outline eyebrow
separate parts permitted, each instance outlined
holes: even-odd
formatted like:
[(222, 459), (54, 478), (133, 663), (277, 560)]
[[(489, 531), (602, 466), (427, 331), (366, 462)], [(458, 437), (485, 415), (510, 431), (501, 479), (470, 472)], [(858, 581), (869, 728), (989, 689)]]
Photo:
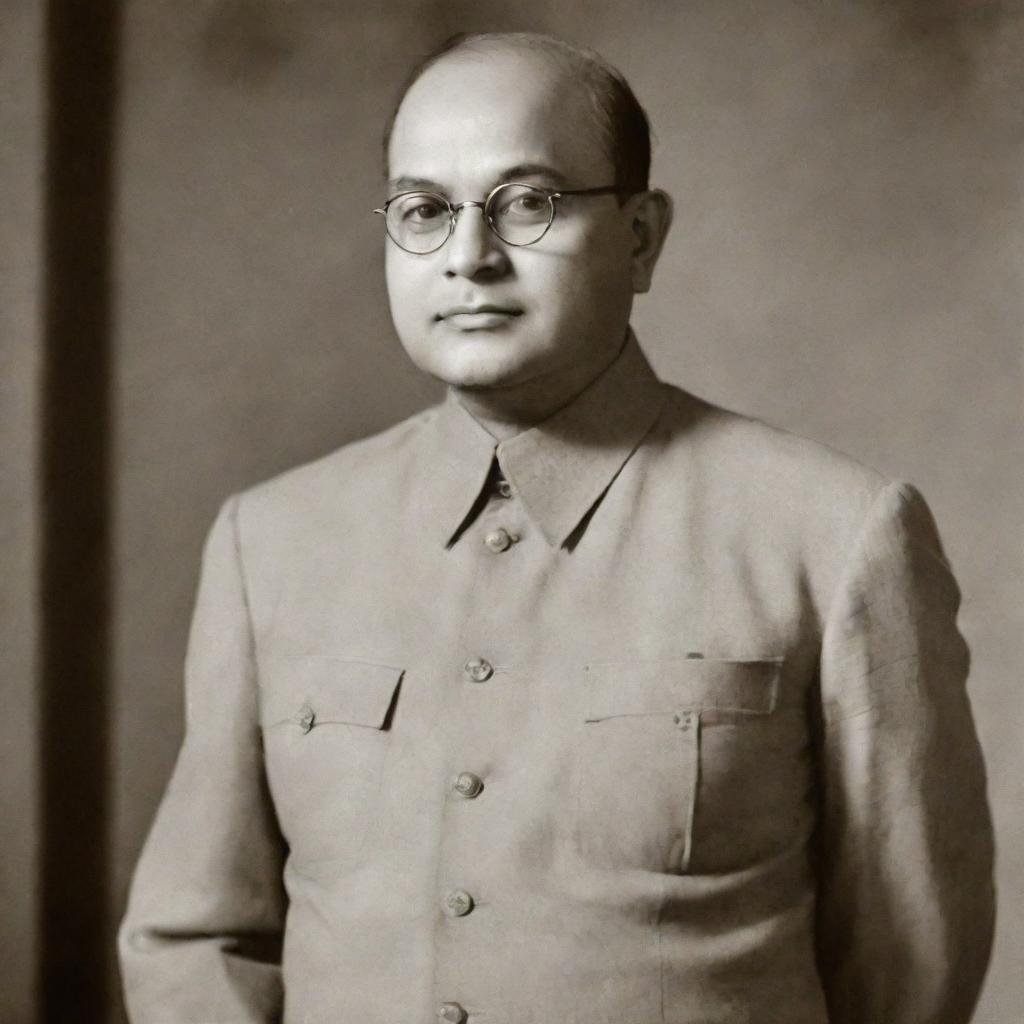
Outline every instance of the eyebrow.
[[(506, 169), (493, 180), (491, 188), (504, 183), (525, 178), (548, 178), (554, 185), (563, 187), (569, 182), (564, 174), (549, 165), (537, 163), (522, 163)], [(396, 191), (415, 190), (426, 190), (447, 195), (446, 187), (431, 179), (411, 176), (401, 176), (389, 181), (389, 188)]]

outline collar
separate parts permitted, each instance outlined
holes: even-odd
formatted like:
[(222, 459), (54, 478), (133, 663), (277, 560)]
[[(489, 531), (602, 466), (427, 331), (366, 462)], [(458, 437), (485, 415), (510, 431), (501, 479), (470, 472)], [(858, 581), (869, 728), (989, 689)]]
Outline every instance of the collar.
[(500, 443), (465, 410), (450, 390), (434, 417), (434, 466), (428, 486), (431, 523), (436, 523), (442, 544), (455, 544), (479, 498), (496, 455), (501, 470), (530, 518), (553, 548), (563, 544), (614, 480), (657, 418), (667, 395), (630, 329), (626, 343), (614, 362), (570, 403), (540, 423)]

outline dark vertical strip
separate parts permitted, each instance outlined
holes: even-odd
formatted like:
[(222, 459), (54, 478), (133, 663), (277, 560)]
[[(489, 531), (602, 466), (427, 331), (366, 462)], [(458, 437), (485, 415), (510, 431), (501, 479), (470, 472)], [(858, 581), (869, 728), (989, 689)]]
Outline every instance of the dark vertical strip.
[(41, 666), (42, 842), (40, 900), (39, 1018), (43, 1022), (102, 1021), (110, 1017), (109, 804), (108, 737), (111, 597), (110, 340), (112, 313), (112, 228), (118, 32), (117, 0), (47, 0), (47, 98), (42, 465), (43, 494), (41, 616)]

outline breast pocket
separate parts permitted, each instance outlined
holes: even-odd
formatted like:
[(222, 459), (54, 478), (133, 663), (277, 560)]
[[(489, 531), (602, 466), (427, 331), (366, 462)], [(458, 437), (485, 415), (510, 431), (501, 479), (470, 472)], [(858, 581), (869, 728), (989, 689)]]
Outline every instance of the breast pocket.
[(740, 868), (774, 852), (783, 830), (773, 816), (784, 811), (774, 799), (791, 764), (800, 761), (778, 709), (782, 658), (750, 660), (705, 659), (589, 665), (585, 671), (585, 718), (578, 764), (577, 836), (583, 858), (598, 866), (690, 873), (715, 873)]
[(260, 715), (268, 780), (279, 822), (290, 847), (293, 866), (300, 868), (326, 861), (338, 872), (360, 864), (390, 742), (389, 719), (403, 673), (399, 667), (317, 656), (277, 658), (264, 668)]

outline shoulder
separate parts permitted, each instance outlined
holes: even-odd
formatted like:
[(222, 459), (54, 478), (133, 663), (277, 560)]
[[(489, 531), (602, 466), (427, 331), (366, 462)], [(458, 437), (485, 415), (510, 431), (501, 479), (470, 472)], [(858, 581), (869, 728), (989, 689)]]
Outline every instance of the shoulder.
[(659, 462), (667, 463), (674, 488), (685, 489), (719, 537), (729, 538), (730, 544), (761, 552), (761, 557), (837, 568), (857, 546), (860, 535), (875, 519), (894, 523), (922, 518), (924, 503), (915, 489), (828, 445), (710, 403), (669, 384), (665, 411), (649, 440), (663, 449)]
[(791, 484), (810, 483), (839, 490), (848, 495), (852, 492), (863, 492), (871, 497), (891, 481), (876, 469), (829, 445), (743, 414), (713, 404), (672, 385), (667, 385), (668, 392), (666, 425), (673, 436), (681, 440), (686, 436), (709, 456), (714, 455), (727, 473), (746, 474), (761, 481)]
[(684, 494), (698, 519), (708, 525), (708, 537), (731, 557), (781, 567), (780, 572), (797, 565), (810, 587), (824, 602), (843, 575), (853, 570), (889, 573), (947, 568), (938, 531), (926, 501), (913, 485), (891, 478), (851, 456), (825, 444), (714, 405), (670, 385), (666, 408), (649, 440), (663, 449), (659, 461), (669, 469), (661, 474), (675, 494)]
[(281, 521), (295, 522), (324, 515), (337, 515), (340, 507), (349, 504), (371, 508), (380, 493), (387, 492), (417, 459), (424, 436), (438, 412), (439, 406), (432, 406), (378, 433), (350, 442), (323, 456), (295, 467), (248, 488), (234, 497), (242, 524), (254, 529), (261, 525), (272, 526)]

